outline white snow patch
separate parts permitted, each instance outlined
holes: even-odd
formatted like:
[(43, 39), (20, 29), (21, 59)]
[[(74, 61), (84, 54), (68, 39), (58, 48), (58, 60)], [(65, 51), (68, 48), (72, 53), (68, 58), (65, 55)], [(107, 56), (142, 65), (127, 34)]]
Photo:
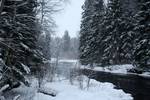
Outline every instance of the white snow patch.
[[(95, 80), (91, 79), (90, 84), (90, 85), (89, 89), (80, 90), (82, 89), (80, 89), (77, 81), (76, 81), (74, 85), (70, 85), (70, 84), (69, 80), (57, 81), (58, 82), (49, 83), (45, 84), (45, 87), (49, 88), (53, 88), (54, 90), (58, 91), (58, 93), (56, 97), (53, 97), (39, 93), (36, 93), (36, 94), (33, 100), (133, 100), (133, 99), (130, 94), (127, 94), (125, 93), (121, 90), (114, 89), (114, 85), (110, 83), (101, 83)], [(83, 85), (84, 89), (86, 86), (86, 79), (84, 79), (83, 83), (84, 87)]]
[[(91, 70), (100, 71), (108, 72), (115, 73), (121, 73), (126, 74), (129, 72), (127, 71), (131, 69), (135, 67), (134, 66), (130, 64), (126, 64), (124, 65), (113, 65), (105, 67), (95, 67)], [(83, 68), (87, 69), (91, 69), (91, 68), (84, 66), (80, 67), (83, 69)]]
[(144, 72), (141, 74), (134, 73), (128, 72), (130, 69), (134, 69), (135, 67), (133, 65), (129, 64), (126, 64), (122, 65), (113, 65), (104, 67), (100, 67), (94, 66), (94, 68), (92, 70), (88, 64), (88, 66), (83, 66), (82, 64), (81, 69), (91, 69), (89, 70), (100, 71), (107, 72), (119, 74), (129, 74), (136, 75), (144, 77), (150, 77), (150, 71)]
[(63, 60), (59, 60), (59, 62), (63, 62), (74, 63), (78, 62), (78, 60), (74, 60), (64, 59)]
[(26, 44), (22, 43), (20, 43), (21, 46), (28, 50), (29, 48)]
[(141, 76), (146, 77), (150, 77), (150, 72), (145, 72), (141, 74), (138, 75)]
[(20, 63), (26, 73), (29, 74), (30, 72), (30, 68), (22, 63)]
[[(79, 61), (75, 59), (59, 59), (58, 62), (60, 63), (64, 62), (69, 63), (77, 63)], [(51, 62), (56, 62), (58, 60), (55, 58), (51, 58)]]

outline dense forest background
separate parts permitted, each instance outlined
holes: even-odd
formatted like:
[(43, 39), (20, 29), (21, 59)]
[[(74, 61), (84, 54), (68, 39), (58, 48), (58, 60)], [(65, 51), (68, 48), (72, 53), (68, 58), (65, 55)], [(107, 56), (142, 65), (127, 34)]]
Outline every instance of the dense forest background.
[(83, 9), (84, 11), (82, 15), (82, 21), (80, 35), (80, 62), (85, 65), (89, 64), (92, 66), (94, 64), (102, 66), (110, 65), (123, 64), (132, 64), (139, 70), (149, 70), (150, 58), (150, 1), (148, 0), (108, 0), (107, 5), (105, 4), (103, 0), (86, 0), (84, 6), (83, 4)]

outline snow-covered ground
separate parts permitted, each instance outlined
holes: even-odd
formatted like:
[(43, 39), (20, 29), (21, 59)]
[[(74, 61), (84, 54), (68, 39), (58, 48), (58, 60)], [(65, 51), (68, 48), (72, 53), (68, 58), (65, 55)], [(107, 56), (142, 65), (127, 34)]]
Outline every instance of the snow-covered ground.
[(52, 97), (47, 95), (45, 95), (41, 93), (36, 93), (36, 94), (33, 100), (133, 100), (133, 99), (130, 94), (127, 94), (125, 93), (121, 90), (114, 89), (114, 85), (110, 83), (101, 83), (95, 80), (91, 79), (90, 83), (90, 87), (88, 89), (86, 88), (87, 84), (87, 78), (85, 77), (83, 77), (83, 89), (80, 89), (79, 86), (79, 82), (77, 81), (74, 82), (74, 85), (71, 85), (69, 81), (69, 80), (56, 81), (52, 83), (46, 83), (45, 86), (47, 88), (52, 88), (57, 91), (57, 95), (56, 97)]
[(41, 93), (38, 92), (37, 85), (37, 80), (35, 79), (33, 79), (31, 86), (32, 87), (28, 87), (22, 86), (19, 88), (14, 89), (14, 90), (7, 93), (6, 96), (7, 97), (6, 100), (13, 100), (11, 99), (18, 96), (21, 97), (17, 100), (133, 100), (133, 98), (131, 95), (124, 92), (122, 91), (124, 90), (118, 90), (113, 87), (115, 87), (113, 84), (109, 83), (102, 83), (97, 81), (93, 79), (90, 79), (90, 84), (88, 89), (87, 84), (88, 78), (84, 76), (82, 76), (82, 90), (81, 87), (80, 89), (81, 85), (79, 85), (81, 81), (79, 82), (77, 77), (73, 82), (73, 85), (71, 85), (69, 80), (63, 78), (55, 79), (55, 81), (53, 82), (48, 82), (43, 85), (43, 90), (44, 88), (47, 92), (48, 91), (51, 89), (55, 90), (56, 96), (54, 97)]

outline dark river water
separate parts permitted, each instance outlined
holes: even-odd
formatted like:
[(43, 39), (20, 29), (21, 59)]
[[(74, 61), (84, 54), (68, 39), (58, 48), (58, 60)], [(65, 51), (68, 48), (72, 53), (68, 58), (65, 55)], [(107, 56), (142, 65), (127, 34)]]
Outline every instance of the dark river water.
[(83, 74), (88, 75), (89, 73), (93, 73), (92, 76), (89, 77), (95, 79), (98, 81), (105, 82), (109, 82), (113, 83), (116, 87), (118, 89), (123, 89), (125, 93), (130, 93), (134, 99), (135, 100), (150, 100), (150, 77), (145, 77), (134, 74), (120, 74), (105, 72), (97, 71), (85, 70), (84, 68), (83, 73)]

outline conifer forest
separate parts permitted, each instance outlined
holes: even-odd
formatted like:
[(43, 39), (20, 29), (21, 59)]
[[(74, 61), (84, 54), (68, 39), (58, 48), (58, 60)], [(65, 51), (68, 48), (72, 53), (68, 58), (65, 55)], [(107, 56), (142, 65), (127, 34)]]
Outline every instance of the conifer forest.
[(0, 0), (0, 100), (150, 100), (150, 0)]

